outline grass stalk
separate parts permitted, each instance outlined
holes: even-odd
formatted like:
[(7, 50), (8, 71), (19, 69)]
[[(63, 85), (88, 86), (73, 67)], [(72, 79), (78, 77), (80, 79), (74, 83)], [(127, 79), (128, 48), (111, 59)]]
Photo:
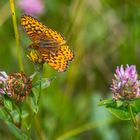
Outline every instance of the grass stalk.
[(86, 131), (93, 129), (106, 124), (116, 122), (115, 120), (111, 119), (106, 119), (108, 120), (104, 120), (91, 123), (88, 123), (78, 127), (68, 131), (57, 138), (57, 140), (66, 140), (71, 138)]
[(9, 0), (10, 4), (11, 12), (13, 23), (15, 35), (16, 45), (17, 54), (19, 67), (21, 71), (24, 71), (22, 59), (21, 55), (22, 57), (21, 53), (21, 50), (19, 38), (19, 34), (17, 26), (16, 17), (15, 11), (14, 0)]

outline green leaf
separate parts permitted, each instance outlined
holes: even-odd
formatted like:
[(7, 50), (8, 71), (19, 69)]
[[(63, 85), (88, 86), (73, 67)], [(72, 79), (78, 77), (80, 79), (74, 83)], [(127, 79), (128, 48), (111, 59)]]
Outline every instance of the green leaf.
[(54, 77), (52, 78), (48, 78), (36, 81), (33, 85), (33, 88), (40, 88), (40, 84), (41, 84), (41, 88), (44, 89), (48, 87), (49, 85), (50, 87), (50, 83), (56, 78)]
[(37, 104), (33, 104), (35, 103), (31, 101), (31, 105), (33, 112), (37, 114), (39, 109), (38, 105)]
[(122, 120), (130, 120), (131, 118), (128, 107), (128, 104), (130, 104), (129, 101), (124, 101), (118, 100), (116, 101), (111, 99), (109, 100), (104, 100), (97, 105), (104, 106), (105, 106), (107, 110), (117, 117)]
[(19, 114), (17, 110), (12, 110), (11, 114), (14, 121), (15, 122), (17, 122), (18, 124), (19, 120)]
[(128, 111), (116, 108), (106, 108), (107, 110), (117, 117), (122, 120), (130, 120), (131, 118), (130, 113)]
[(4, 107), (10, 111), (12, 111), (13, 107), (12, 102), (8, 97), (5, 97), (4, 102)]
[(121, 107), (123, 105), (123, 101), (120, 100), (116, 101), (116, 103), (117, 107)]
[[(18, 111), (17, 110), (13, 110), (11, 113), (12, 117), (14, 121), (14, 122), (19, 123), (20, 115)], [(24, 118), (26, 118), (28, 115), (29, 114), (25, 111), (22, 111), (21, 117)]]
[(129, 102), (131, 105), (133, 112), (137, 113), (136, 114), (140, 113), (140, 98), (136, 98), (137, 99), (133, 99), (132, 101), (129, 101)]
[(33, 112), (37, 113), (39, 109), (38, 105), (37, 101), (38, 102), (40, 94), (39, 91), (40, 93), (39, 89), (41, 85), (41, 89), (44, 89), (49, 86), (52, 80), (54, 80), (55, 76), (54, 78), (50, 78), (39, 80), (33, 84), (32, 93), (30, 97), (31, 101), (31, 107), (33, 111)]
[(34, 89), (33, 91), (32, 89), (33, 93), (31, 97), (30, 96), (31, 107), (33, 111), (33, 112), (37, 113), (39, 109), (38, 104), (37, 106), (38, 93), (37, 94), (38, 90)]
[(24, 110), (23, 109), (21, 117), (24, 119), (25, 118), (30, 114), (26, 111)]
[(106, 100), (103, 100), (98, 103), (98, 106), (105, 106), (109, 105), (114, 104), (114, 100), (110, 99)]
[(11, 132), (12, 133), (18, 138), (16, 139), (23, 140), (30, 140), (30, 138), (18, 128), (14, 125), (11, 123), (7, 121), (6, 124), (7, 124), (9, 129)]
[(0, 111), (0, 119), (5, 121), (5, 120), (9, 119), (7, 118), (8, 116), (5, 111), (4, 108), (1, 108)]

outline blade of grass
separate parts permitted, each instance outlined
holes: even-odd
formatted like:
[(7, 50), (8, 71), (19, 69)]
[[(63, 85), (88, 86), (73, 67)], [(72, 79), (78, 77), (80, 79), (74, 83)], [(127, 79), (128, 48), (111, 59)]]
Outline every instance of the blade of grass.
[(21, 55), (22, 57), (21, 52), (20, 43), (19, 38), (19, 34), (17, 26), (16, 17), (14, 4), (14, 0), (9, 0), (10, 4), (11, 12), (13, 23), (15, 35), (16, 45), (17, 54), (19, 67), (21, 71), (24, 71), (22, 59)]
[(95, 128), (100, 127), (98, 126), (104, 125), (110, 123), (116, 122), (118, 120), (111, 119), (107, 119), (105, 120), (99, 121), (91, 123), (88, 123), (84, 125), (73, 129), (65, 133), (57, 138), (57, 140), (65, 140), (70, 138), (74, 136), (89, 130)]

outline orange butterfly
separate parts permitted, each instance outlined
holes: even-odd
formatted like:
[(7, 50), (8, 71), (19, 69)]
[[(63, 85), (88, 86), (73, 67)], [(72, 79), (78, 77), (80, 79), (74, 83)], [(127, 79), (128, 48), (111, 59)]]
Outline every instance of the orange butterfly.
[(42, 62), (46, 62), (56, 70), (59, 72), (65, 72), (68, 66), (68, 62), (73, 60), (74, 56), (74, 54), (72, 50), (71, 50), (62, 36), (57, 32), (47, 27), (40, 22), (36, 19), (28, 15), (25, 15), (21, 17), (21, 24), (25, 30), (30, 39), (32, 40), (33, 44), (30, 45), (29, 48), (32, 48), (36, 50), (39, 56), (39, 59), (41, 56)]

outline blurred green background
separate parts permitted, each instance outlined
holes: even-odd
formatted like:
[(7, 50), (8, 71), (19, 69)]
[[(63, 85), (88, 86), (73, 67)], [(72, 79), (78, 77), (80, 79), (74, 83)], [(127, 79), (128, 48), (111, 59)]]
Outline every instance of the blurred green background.
[[(131, 138), (133, 134), (130, 122), (124, 121), (126, 122), (121, 121), (110, 114), (103, 108), (97, 106), (98, 102), (102, 99), (113, 97), (109, 89), (113, 74), (117, 66), (129, 64), (133, 64), (137, 66), (137, 69), (140, 74), (140, 61), (139, 57), (140, 53), (140, 1), (136, 0), (44, 0), (44, 12), (40, 15), (36, 16), (39, 20), (49, 27), (58, 31), (65, 37), (70, 47), (75, 52), (75, 59), (69, 65), (68, 70), (64, 73), (59, 73), (55, 71), (49, 66), (46, 63), (44, 67), (43, 77), (56, 77), (56, 78), (47, 89), (42, 91), (39, 111), (34, 121), (31, 133), (33, 139), (38, 140), (108, 140), (127, 140)], [(0, 70), (5, 71), (10, 74), (10, 73), (19, 71), (18, 60), (17, 56), (15, 39), (13, 25), (10, 10), (9, 1), (4, 0), (0, 0)], [(26, 55), (27, 47), (31, 42), (23, 30), (20, 25), (20, 17), (25, 13), (18, 7), (18, 1), (15, 0), (15, 5), (22, 52), (22, 58), (25, 70), (28, 75), (32, 74), (34, 70), (33, 64), (27, 59)], [(15, 138), (9, 131), (4, 123), (1, 120), (0, 131), (0, 138), (11, 140)], [(27, 101), (23, 104), (28, 104)]]

